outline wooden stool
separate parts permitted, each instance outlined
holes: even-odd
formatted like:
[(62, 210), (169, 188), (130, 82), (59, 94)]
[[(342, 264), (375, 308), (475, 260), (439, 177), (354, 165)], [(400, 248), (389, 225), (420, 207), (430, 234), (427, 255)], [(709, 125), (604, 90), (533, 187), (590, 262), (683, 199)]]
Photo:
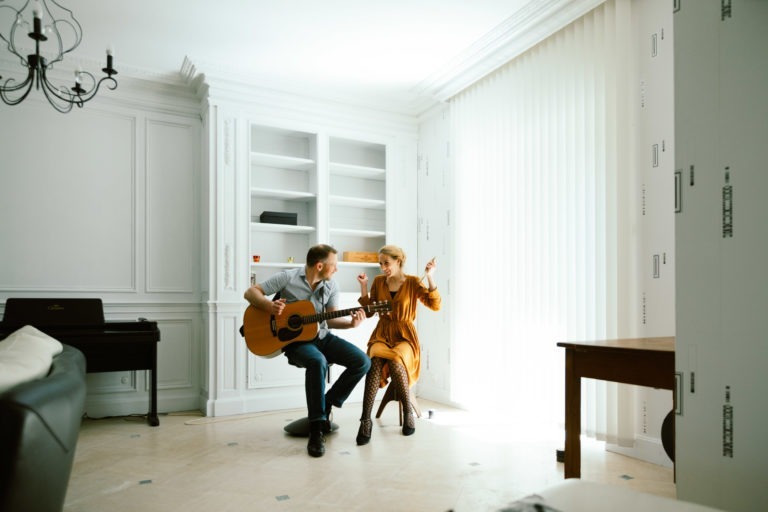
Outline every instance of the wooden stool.
[[(386, 389), (384, 396), (376, 414), (377, 419), (380, 417), (385, 407), (389, 401), (397, 401), (399, 408), (399, 423), (401, 427), (403, 424), (403, 409), (402, 404), (399, 400), (394, 382), (390, 382)], [(417, 417), (421, 418), (421, 412), (412, 387), (409, 389), (410, 403), (412, 408)]]

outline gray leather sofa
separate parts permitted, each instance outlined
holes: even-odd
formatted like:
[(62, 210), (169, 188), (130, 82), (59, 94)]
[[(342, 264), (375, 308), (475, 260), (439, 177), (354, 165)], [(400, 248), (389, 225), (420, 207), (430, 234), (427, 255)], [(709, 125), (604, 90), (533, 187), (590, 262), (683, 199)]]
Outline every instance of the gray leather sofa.
[(0, 394), (0, 512), (60, 512), (63, 507), (73, 463), (77, 440), (84, 410), (86, 391), (85, 375), (86, 361), (81, 351), (65, 344), (62, 353), (54, 357), (51, 369), (46, 377), (20, 384)]

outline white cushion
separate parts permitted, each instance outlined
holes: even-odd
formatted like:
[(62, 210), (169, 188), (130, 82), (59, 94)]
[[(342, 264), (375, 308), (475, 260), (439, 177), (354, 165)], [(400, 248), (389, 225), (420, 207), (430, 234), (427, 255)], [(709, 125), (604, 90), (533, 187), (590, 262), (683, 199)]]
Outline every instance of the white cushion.
[(574, 478), (569, 478), (553, 485), (535, 495), (539, 503), (561, 512), (613, 512), (617, 511), (628, 512), (723, 512), (718, 509), (665, 497), (649, 494), (618, 486), (586, 481)]
[(0, 393), (5, 391), (21, 383), (41, 378), (47, 375), (50, 369), (53, 357), (62, 352), (63, 346), (59, 341), (51, 337), (32, 326), (27, 325), (14, 332), (0, 342)]

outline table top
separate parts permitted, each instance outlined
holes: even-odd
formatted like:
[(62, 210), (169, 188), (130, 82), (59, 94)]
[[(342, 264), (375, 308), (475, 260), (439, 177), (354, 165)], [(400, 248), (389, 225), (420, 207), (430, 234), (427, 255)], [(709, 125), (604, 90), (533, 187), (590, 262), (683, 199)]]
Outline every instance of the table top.
[(675, 348), (675, 337), (654, 337), (652, 338), (629, 338), (583, 341), (576, 341), (558, 342), (557, 346), (566, 348), (603, 350), (604, 349), (641, 350), (663, 352), (674, 352)]

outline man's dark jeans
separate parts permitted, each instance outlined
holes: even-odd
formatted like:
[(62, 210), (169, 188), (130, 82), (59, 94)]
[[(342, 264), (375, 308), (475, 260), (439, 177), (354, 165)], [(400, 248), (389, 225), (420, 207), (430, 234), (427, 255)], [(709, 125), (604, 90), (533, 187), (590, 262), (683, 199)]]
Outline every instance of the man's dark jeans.
[[(308, 413), (309, 422), (328, 420), (327, 413), (333, 405), (340, 408), (358, 383), (367, 373), (370, 367), (370, 359), (363, 351), (353, 344), (329, 332), (323, 339), (317, 338), (308, 342), (294, 343), (285, 348), (284, 352), (290, 364), (305, 369), (305, 389)], [(335, 364), (346, 368), (326, 394), (326, 386), (329, 364)]]

